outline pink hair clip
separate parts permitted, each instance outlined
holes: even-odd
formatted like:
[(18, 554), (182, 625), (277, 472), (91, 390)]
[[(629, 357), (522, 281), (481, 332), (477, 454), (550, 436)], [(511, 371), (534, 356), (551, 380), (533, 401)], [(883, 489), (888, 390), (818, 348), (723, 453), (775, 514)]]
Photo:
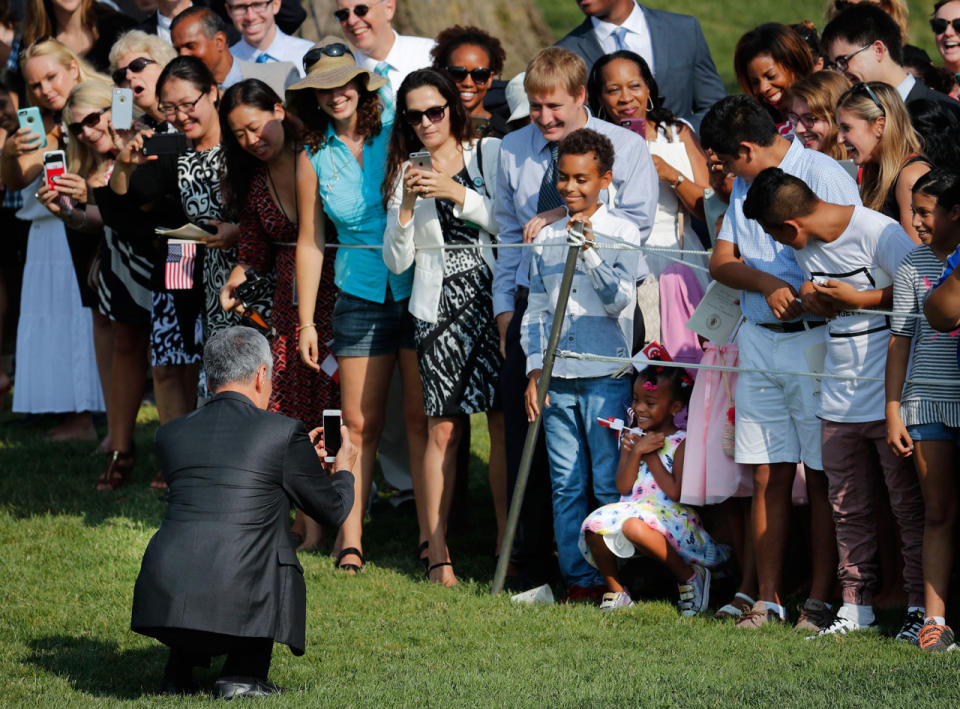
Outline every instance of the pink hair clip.
[(645, 390), (653, 392), (657, 390), (658, 386), (654, 383), (650, 381), (645, 381), (641, 384)]

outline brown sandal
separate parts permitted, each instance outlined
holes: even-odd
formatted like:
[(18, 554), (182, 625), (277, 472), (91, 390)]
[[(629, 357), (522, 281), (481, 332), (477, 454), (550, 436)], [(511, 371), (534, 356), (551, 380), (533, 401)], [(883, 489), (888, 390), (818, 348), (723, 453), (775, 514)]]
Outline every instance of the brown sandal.
[(106, 468), (97, 481), (97, 491), (115, 490), (122, 486), (126, 481), (133, 469), (134, 465), (134, 454), (131, 452), (126, 453), (115, 450), (110, 453)]
[(162, 472), (158, 472), (153, 479), (149, 485), (150, 488), (154, 490), (167, 490), (168, 486), (165, 480)]

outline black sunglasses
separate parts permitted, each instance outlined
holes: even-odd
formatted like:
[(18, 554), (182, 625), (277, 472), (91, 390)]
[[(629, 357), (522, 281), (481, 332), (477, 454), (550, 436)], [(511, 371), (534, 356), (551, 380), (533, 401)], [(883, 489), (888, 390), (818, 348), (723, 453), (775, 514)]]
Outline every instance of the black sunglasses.
[(126, 67), (119, 67), (112, 73), (112, 77), (115, 84), (122, 84), (126, 79), (126, 75), (128, 70), (136, 74), (142, 72), (147, 65), (157, 63), (156, 61), (145, 57), (138, 57), (130, 62)]
[[(351, 11), (359, 18), (366, 16), (370, 9), (371, 5), (363, 4), (359, 4), (350, 9), (341, 9), (337, 10), (333, 13), (336, 19), (340, 22), (346, 22), (350, 15)], [(385, 0), (380, 0), (380, 2), (374, 3), (372, 5), (376, 5), (382, 4)]]
[(874, 91), (866, 82), (859, 82), (853, 86), (850, 90), (851, 93), (862, 93), (867, 95), (875, 104), (881, 112), (881, 114), (885, 116), (885, 110), (883, 105)]
[(303, 58), (304, 66), (308, 68), (318, 61), (324, 56), (334, 57), (338, 57), (346, 55), (353, 57), (353, 53), (346, 44), (340, 42), (336, 42), (320, 47), (314, 47), (307, 51)]
[(469, 70), (461, 66), (446, 66), (445, 70), (455, 82), (460, 82), (466, 79), (467, 75), (470, 75), (475, 83), (480, 84), (486, 83), (490, 78), (492, 74), (492, 70), (488, 68), (483, 68), (479, 67)]
[(960, 18), (956, 18), (952, 20), (947, 20), (943, 18), (934, 18), (930, 20), (930, 26), (935, 35), (943, 34), (947, 30), (948, 26), (952, 25), (955, 31), (960, 35)]
[(423, 111), (412, 110), (408, 109), (404, 111), (404, 115), (405, 119), (409, 125), (414, 126), (420, 125), (425, 115), (431, 123), (438, 123), (444, 118), (445, 111), (449, 104), (431, 107)]
[(110, 107), (106, 107), (85, 116), (81, 121), (68, 124), (68, 131), (75, 136), (80, 136), (84, 127), (91, 128), (96, 127), (99, 122), (101, 117), (106, 111), (110, 110)]

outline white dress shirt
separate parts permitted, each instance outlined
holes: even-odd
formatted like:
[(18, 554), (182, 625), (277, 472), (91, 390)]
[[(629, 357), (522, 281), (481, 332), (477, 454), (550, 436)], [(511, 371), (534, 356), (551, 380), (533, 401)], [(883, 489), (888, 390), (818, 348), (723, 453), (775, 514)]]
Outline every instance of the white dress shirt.
[(165, 41), (172, 44), (172, 40), (170, 28), (174, 18), (172, 17), (167, 17), (157, 11), (157, 29), (156, 34)]
[(627, 31), (624, 37), (625, 48), (637, 53), (646, 61), (652, 74), (656, 75), (656, 69), (654, 63), (652, 43), (648, 26), (642, 10), (636, 2), (631, 13), (621, 26), (591, 17), (595, 33), (599, 43), (606, 54), (612, 53), (618, 49), (616, 38), (614, 34), (619, 27), (623, 27)]
[(303, 56), (315, 45), (310, 41), (288, 35), (276, 27), (276, 35), (270, 45), (264, 50), (257, 49), (242, 39), (230, 48), (231, 54), (240, 59), (256, 63), (261, 54), (268, 54), (273, 60), (292, 62), (296, 68), (301, 78), (305, 76), (305, 71), (303, 63)]
[(905, 79), (895, 88), (903, 101), (906, 101), (908, 95), (916, 83), (916, 78), (907, 71)]
[[(413, 71), (432, 66), (432, 60), (430, 53), (435, 43), (433, 39), (421, 37), (400, 35), (394, 30), (394, 44), (383, 61), (388, 65), (387, 78), (389, 79), (393, 95), (395, 95), (406, 76)], [(356, 49), (355, 54), (356, 63), (360, 68), (373, 72), (376, 68), (380, 61)]]

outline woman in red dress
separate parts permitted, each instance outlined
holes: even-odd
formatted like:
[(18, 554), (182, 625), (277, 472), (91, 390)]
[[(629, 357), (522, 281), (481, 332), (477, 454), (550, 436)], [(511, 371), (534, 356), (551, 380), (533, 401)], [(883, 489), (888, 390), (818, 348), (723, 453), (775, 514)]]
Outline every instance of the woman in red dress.
[[(296, 153), (299, 149), (300, 125), (284, 111), (281, 99), (263, 81), (249, 79), (232, 86), (221, 99), (220, 115), (225, 162), (224, 195), (228, 203), (239, 213), (240, 235), (238, 263), (221, 291), (223, 309), (244, 310), (233, 291), (236, 286), (246, 281), (246, 270), (252, 268), (260, 277), (275, 274), (276, 282), (268, 323), (276, 332), (270, 340), (274, 363), (273, 388), (269, 410), (302, 420), (309, 430), (322, 424), (322, 410), (340, 408), (340, 393), (333, 353), (318, 373), (306, 366), (298, 354), (298, 319), (295, 276), (295, 249), (298, 231)], [(318, 341), (323, 349), (332, 338), (330, 315), (336, 298), (332, 258), (324, 263), (315, 309)], [(303, 518), (305, 532), (301, 549), (315, 548), (321, 542), (321, 529), (317, 523), (298, 512), (297, 528)]]

